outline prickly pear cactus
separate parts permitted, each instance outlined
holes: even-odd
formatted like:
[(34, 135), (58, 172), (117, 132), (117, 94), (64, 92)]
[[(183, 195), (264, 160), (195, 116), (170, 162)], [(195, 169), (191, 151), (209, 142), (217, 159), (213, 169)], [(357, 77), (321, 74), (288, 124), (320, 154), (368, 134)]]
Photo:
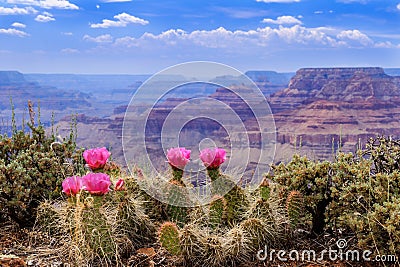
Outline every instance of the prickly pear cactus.
[(172, 222), (166, 222), (161, 225), (159, 232), (159, 240), (161, 244), (167, 251), (173, 255), (180, 255), (182, 251), (180, 244), (179, 230), (176, 224)]
[(226, 257), (223, 248), (223, 244), (219, 235), (213, 234), (207, 234), (209, 235), (204, 235), (200, 240), (200, 245), (202, 252), (202, 253), (199, 257), (199, 261), (196, 266), (222, 266), (226, 261)]
[(224, 253), (227, 261), (233, 264), (237, 263), (246, 263), (250, 261), (252, 257), (252, 243), (251, 245), (252, 240), (249, 239), (248, 234), (244, 231), (242, 227), (235, 226), (227, 233), (223, 245)]
[(226, 222), (227, 214), (228, 204), (225, 198), (217, 195), (215, 195), (209, 206), (209, 223), (212, 228), (215, 228), (221, 225), (225, 222)]
[(180, 244), (182, 255), (187, 266), (192, 266), (196, 265), (196, 261), (197, 261), (198, 255), (202, 255), (203, 251), (202, 249), (201, 242), (204, 238), (203, 235), (204, 231), (198, 227), (197, 223), (192, 223), (184, 226), (182, 230), (180, 230)]
[(261, 219), (267, 221), (273, 221), (268, 201), (266, 201), (262, 199), (256, 199), (249, 204), (249, 207), (245, 217), (248, 218), (254, 218)]
[(190, 201), (187, 194), (186, 189), (180, 181), (175, 180), (171, 180), (168, 184), (166, 189), (168, 193), (168, 203), (166, 207), (166, 211), (168, 219), (176, 223), (181, 226), (187, 222), (188, 218), (188, 213), (190, 212), (190, 208), (186, 207), (188, 202)]
[(133, 244), (137, 248), (146, 243), (154, 242), (155, 238), (156, 229), (149, 217), (145, 212), (143, 202), (136, 199), (130, 196), (127, 196), (121, 201), (116, 202), (117, 208), (117, 218), (119, 226), (129, 237)]
[(220, 168), (218, 167), (216, 168), (207, 168), (207, 173), (209, 177), (210, 177), (212, 181), (216, 181), (217, 179), (221, 177), (221, 175)]
[(269, 181), (265, 177), (263, 181), (260, 185), (259, 190), (260, 197), (264, 200), (268, 200), (270, 195), (270, 190), (271, 190), (269, 186)]
[(246, 195), (243, 189), (240, 187), (233, 181), (227, 177), (221, 176), (220, 178), (212, 183), (212, 187), (211, 191), (213, 195), (223, 195), (226, 200), (227, 204), (227, 209), (226, 216), (228, 224), (233, 225), (241, 220), (245, 211), (246, 211), (248, 203)]
[(241, 222), (240, 227), (245, 233), (249, 241), (249, 246), (253, 251), (258, 249), (265, 245), (271, 244), (275, 238), (279, 233), (274, 229), (274, 225), (270, 222), (266, 222), (261, 219), (257, 218), (250, 218)]
[(296, 227), (302, 215), (304, 215), (304, 199), (302, 194), (298, 191), (291, 191), (288, 195), (286, 201), (286, 208), (289, 218), (292, 227)]

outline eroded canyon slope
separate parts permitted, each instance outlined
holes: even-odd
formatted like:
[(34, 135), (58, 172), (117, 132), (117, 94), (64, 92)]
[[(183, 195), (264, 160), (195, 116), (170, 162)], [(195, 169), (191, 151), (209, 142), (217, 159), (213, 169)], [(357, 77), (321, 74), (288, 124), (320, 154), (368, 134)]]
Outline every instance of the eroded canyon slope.
[[(331, 158), (339, 149), (343, 151), (355, 151), (358, 144), (363, 144), (368, 138), (380, 135), (391, 135), (395, 137), (400, 137), (400, 77), (387, 75), (382, 68), (305, 68), (297, 71), (285, 88), (266, 96), (272, 110), (273, 114), (264, 114), (259, 120), (259, 125), (245, 104), (226, 89), (219, 88), (207, 97), (222, 101), (228, 105), (240, 115), (249, 133), (250, 144), (257, 148), (261, 134), (272, 131), (271, 116), (274, 120), (276, 129), (276, 152), (273, 162), (289, 159), (293, 153), (297, 152), (308, 155), (316, 159)], [(124, 115), (125, 107), (117, 107), (111, 117), (104, 119), (98, 118), (93, 121), (84, 116), (78, 119), (79, 140), (87, 147), (102, 143), (113, 148), (115, 157), (123, 161), (123, 155), (121, 147), (121, 132)], [(244, 133), (233, 130), (230, 137), (222, 126), (203, 119), (189, 123), (180, 135), (183, 145), (197, 148), (197, 142), (206, 137), (215, 138), (221, 145), (226, 144), (244, 145), (235, 142)], [(160, 133), (165, 119), (171, 110), (186, 99), (169, 98), (153, 107), (146, 134), (150, 153), (155, 154), (154, 159), (163, 157), (160, 147)], [(143, 105), (136, 108), (137, 119), (140, 119), (149, 107)], [(69, 130), (69, 120), (60, 121), (59, 129)], [(268, 142), (274, 143), (274, 136), (268, 135)], [(135, 149), (136, 144), (132, 143), (129, 149)], [(204, 106), (203, 109), (212, 109), (212, 106)], [(135, 118), (131, 117), (131, 123), (135, 123)]]

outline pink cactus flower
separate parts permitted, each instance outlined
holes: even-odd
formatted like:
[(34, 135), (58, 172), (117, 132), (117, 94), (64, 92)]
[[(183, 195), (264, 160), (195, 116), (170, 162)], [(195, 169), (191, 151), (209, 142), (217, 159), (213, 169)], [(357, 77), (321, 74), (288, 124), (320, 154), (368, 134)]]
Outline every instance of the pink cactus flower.
[(205, 148), (207, 149), (203, 149), (200, 153), (200, 158), (204, 164), (207, 168), (218, 168), (221, 164), (225, 162), (226, 158), (226, 152), (224, 149), (218, 148), (211, 149), (209, 148)]
[(88, 166), (93, 170), (103, 168), (107, 161), (110, 155), (110, 152), (104, 147), (100, 148), (97, 148), (91, 149), (84, 151), (83, 156)]
[(190, 158), (191, 151), (184, 148), (180, 148), (179, 147), (175, 148), (172, 148), (167, 151), (167, 157), (169, 164), (177, 168), (182, 169), (185, 167), (188, 162), (189, 162)]
[(83, 187), (83, 181), (81, 177), (77, 176), (67, 177), (62, 183), (62, 186), (63, 190), (62, 190), (65, 194), (69, 196), (78, 194)]
[(109, 188), (111, 184), (110, 178), (107, 174), (101, 173), (90, 173), (82, 177), (85, 188), (89, 193), (93, 195), (100, 196), (105, 194), (111, 189)]
[(117, 183), (116, 181), (115, 188), (114, 186), (115, 191), (121, 191), (125, 190), (124, 185), (125, 183), (123, 179), (118, 179)]

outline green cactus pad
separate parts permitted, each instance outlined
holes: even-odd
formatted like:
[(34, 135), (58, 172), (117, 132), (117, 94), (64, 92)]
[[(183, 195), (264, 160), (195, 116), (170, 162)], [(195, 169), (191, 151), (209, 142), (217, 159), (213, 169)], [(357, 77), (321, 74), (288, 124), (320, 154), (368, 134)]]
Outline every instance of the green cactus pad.
[(171, 222), (166, 222), (161, 225), (159, 232), (159, 240), (161, 244), (167, 251), (173, 255), (180, 255), (182, 251), (180, 244), (179, 230), (176, 224)]

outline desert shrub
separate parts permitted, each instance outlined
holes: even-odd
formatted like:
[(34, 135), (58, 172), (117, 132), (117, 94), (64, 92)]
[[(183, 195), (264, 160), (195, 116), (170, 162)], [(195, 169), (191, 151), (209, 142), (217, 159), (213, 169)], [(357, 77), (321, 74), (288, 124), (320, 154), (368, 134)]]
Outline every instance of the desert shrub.
[[(312, 218), (312, 234), (319, 235), (325, 230), (325, 214), (327, 206), (331, 203), (331, 179), (330, 175), (331, 163), (328, 161), (313, 161), (305, 157), (295, 154), (290, 162), (272, 166), (273, 175), (269, 176), (273, 182), (280, 184), (284, 187), (283, 196), (281, 196), (286, 198), (291, 191), (299, 191), (304, 198), (305, 206), (306, 209)], [(293, 210), (293, 206), (289, 205), (292, 210)]]
[[(350, 153), (338, 153), (332, 162), (324, 161), (313, 161), (295, 154), (292, 160), (286, 164), (282, 163), (273, 167), (273, 173), (268, 177), (283, 187), (282, 195), (287, 195), (290, 190), (298, 191), (304, 198), (304, 205), (311, 216), (312, 230), (315, 235), (328, 232), (336, 234), (337, 238), (355, 235), (359, 248), (371, 250), (376, 254), (391, 254), (397, 255), (400, 250), (400, 171), (399, 167), (400, 161), (400, 141), (387, 137), (378, 137), (369, 141), (364, 149), (354, 154)], [(286, 207), (291, 207), (292, 213), (298, 214), (296, 201)]]
[(370, 159), (373, 164), (371, 169), (373, 173), (392, 173), (392, 172), (400, 169), (400, 140), (396, 140), (391, 137), (380, 136), (376, 138), (372, 138), (368, 141), (364, 150), (360, 151), (361, 155)]
[(333, 177), (333, 181), (336, 185), (333, 191), (333, 201), (330, 208), (331, 215), (335, 220), (335, 227), (344, 230), (349, 229), (357, 235), (358, 244), (361, 248), (370, 250), (378, 254), (390, 253), (399, 256), (400, 246), (400, 173), (399, 168), (400, 142), (391, 138), (379, 137), (369, 141), (365, 150), (359, 151), (358, 156), (351, 157), (350, 155), (342, 157), (342, 160), (337, 162), (336, 171)]
[(0, 212), (2, 213), (1, 220), (11, 219), (18, 223), (22, 227), (34, 225), (35, 212), (40, 202), (46, 199), (52, 199), (60, 196), (60, 188), (62, 180), (67, 176), (72, 174), (82, 169), (83, 165), (81, 154), (76, 150), (75, 137), (75, 133), (72, 128), (70, 136), (58, 141), (55, 134), (47, 135), (43, 124), (35, 125), (33, 107), (29, 101), (29, 111), (31, 120), (27, 125), (31, 131), (17, 130), (14, 124), (11, 137), (5, 134), (0, 136)]

